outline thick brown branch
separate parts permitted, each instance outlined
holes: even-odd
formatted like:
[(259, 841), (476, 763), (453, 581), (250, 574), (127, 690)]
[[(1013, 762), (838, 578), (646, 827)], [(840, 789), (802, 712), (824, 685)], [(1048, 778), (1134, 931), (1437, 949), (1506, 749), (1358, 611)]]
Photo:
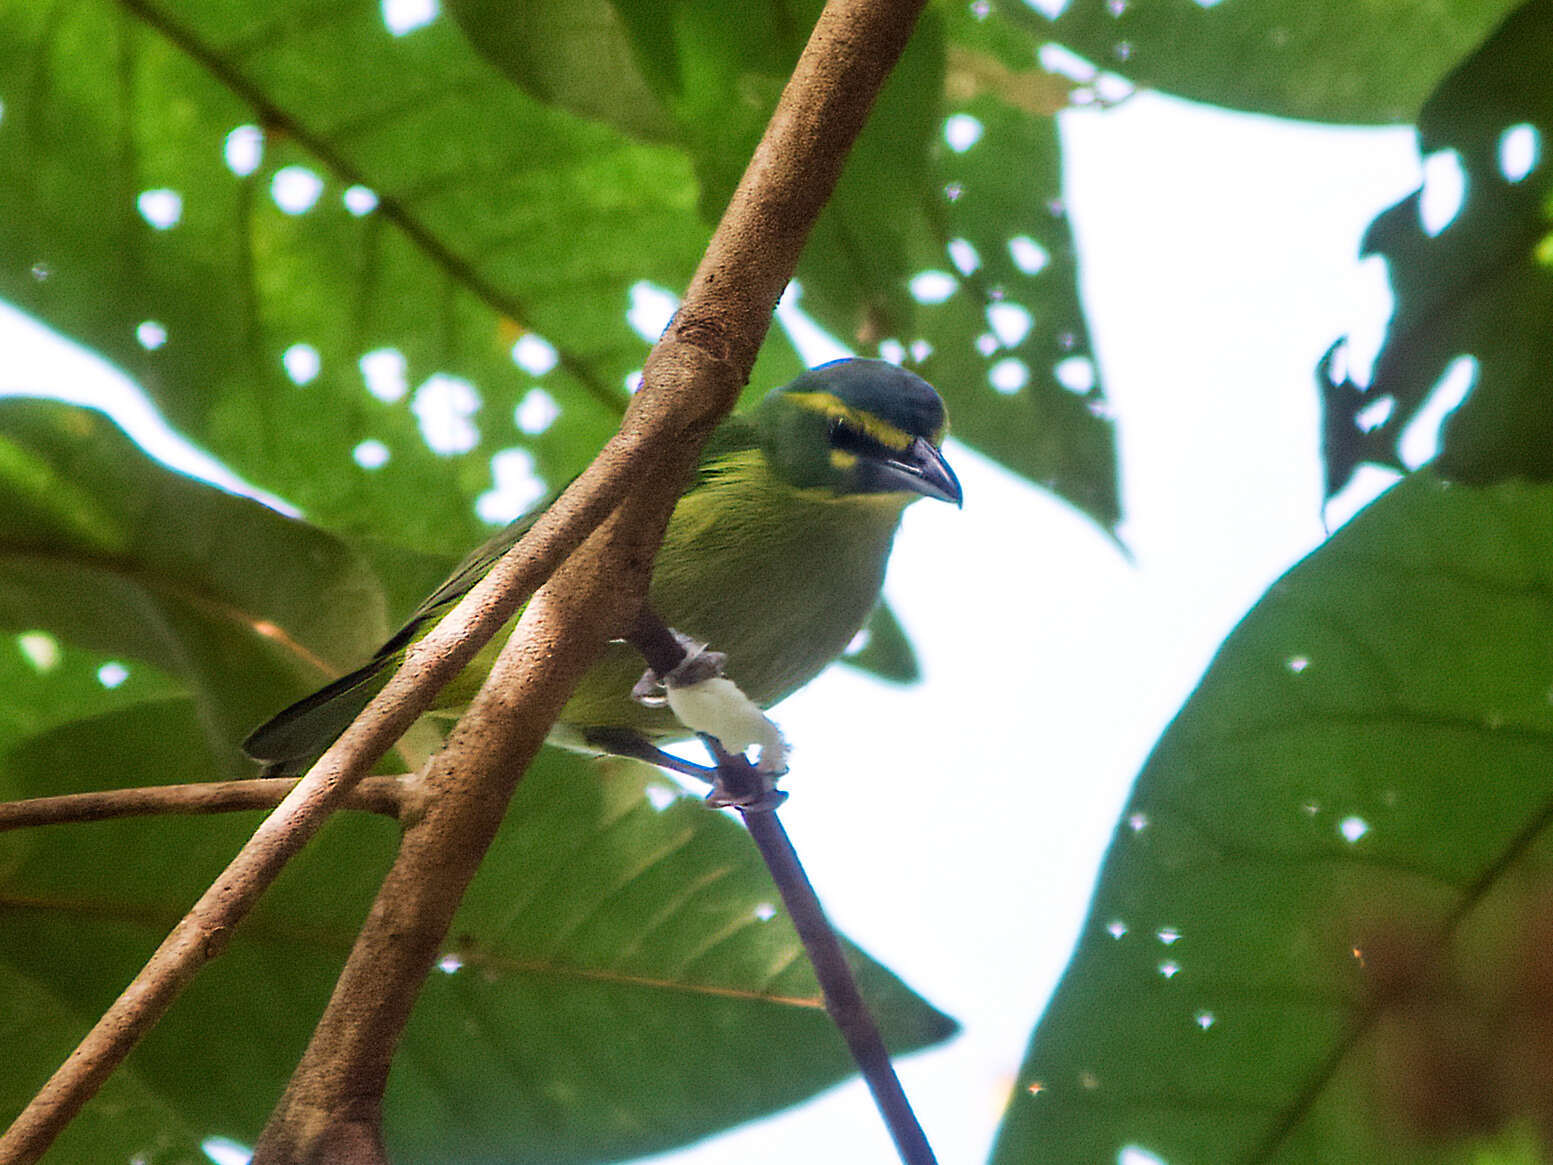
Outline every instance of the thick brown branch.
[[(70, 824), (136, 816), (208, 814), (275, 808), (298, 782), (294, 777), (282, 777), (105, 790), (27, 799), (0, 803), (0, 831), (56, 824)], [(405, 804), (405, 778), (384, 776), (364, 778), (343, 801), (341, 806), (398, 818)]]
[(600, 458), (607, 461), (616, 447), (645, 453), (626, 502), (534, 599), (478, 696), (426, 775), (425, 815), (411, 826), (314, 1036), (257, 1147), (255, 1163), (383, 1162), (379, 1110), (392, 1056), (416, 996), (444, 940), (453, 912), (500, 822), (507, 800), (570, 691), (607, 639), (631, 627), (670, 511), (706, 436), (747, 379), (775, 306), (879, 89), (909, 37), (924, 0), (830, 0), (666, 336), (651, 353), (620, 435)]

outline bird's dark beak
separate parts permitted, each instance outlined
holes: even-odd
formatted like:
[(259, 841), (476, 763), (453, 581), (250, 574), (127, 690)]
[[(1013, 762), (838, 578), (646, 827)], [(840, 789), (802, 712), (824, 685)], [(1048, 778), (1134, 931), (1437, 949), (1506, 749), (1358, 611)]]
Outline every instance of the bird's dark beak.
[(963, 502), (962, 488), (956, 476), (939, 449), (922, 437), (915, 437), (905, 451), (871, 463), (874, 489), (881, 491), (908, 491), (961, 506)]

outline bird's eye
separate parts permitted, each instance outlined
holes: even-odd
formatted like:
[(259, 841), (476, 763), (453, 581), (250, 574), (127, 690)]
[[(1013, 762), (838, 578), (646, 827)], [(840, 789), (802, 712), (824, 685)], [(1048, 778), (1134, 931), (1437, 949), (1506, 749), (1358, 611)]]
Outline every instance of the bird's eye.
[(879, 444), (858, 426), (842, 417), (832, 417), (829, 426), (829, 440), (832, 447), (839, 450), (855, 453), (872, 450)]

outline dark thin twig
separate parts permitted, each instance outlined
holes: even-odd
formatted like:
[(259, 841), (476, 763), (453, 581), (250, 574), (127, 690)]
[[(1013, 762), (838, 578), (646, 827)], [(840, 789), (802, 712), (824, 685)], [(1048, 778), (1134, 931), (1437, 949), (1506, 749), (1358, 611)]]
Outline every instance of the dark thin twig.
[(746, 826), (765, 861), (821, 985), (827, 1012), (846, 1042), (905, 1165), (936, 1165), (936, 1158), (899, 1081), (878, 1028), (859, 991), (838, 939), (774, 809), (741, 810)]
[[(772, 877), (818, 979), (828, 1014), (844, 1039), (886, 1125), (904, 1165), (936, 1165), (936, 1158), (897, 1076), (880, 1031), (857, 986), (839, 940), (785, 830), (773, 807), (740, 809), (741, 815)], [(706, 744), (718, 763), (715, 771), (688, 765), (642, 741), (644, 748), (659, 755), (655, 758), (638, 749), (627, 753), (677, 771), (701, 777), (713, 773), (718, 787), (736, 793), (747, 789), (753, 797), (767, 789), (766, 779), (742, 757), (731, 755), (709, 738)], [(679, 640), (656, 613), (644, 605), (628, 638), (659, 676), (673, 671), (688, 654)]]

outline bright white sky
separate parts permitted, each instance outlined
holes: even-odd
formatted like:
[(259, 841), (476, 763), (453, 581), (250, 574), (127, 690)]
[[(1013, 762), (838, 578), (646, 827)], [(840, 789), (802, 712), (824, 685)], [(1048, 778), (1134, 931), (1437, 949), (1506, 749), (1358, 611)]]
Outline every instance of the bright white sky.
[[(1335, 130), (1229, 114), (1142, 94), (1111, 110), (1063, 114), (1068, 206), (1078, 231), (1086, 302), (1103, 380), (1119, 417), (1128, 560), (1085, 519), (958, 445), (949, 451), (966, 489), (964, 511), (924, 501), (907, 513), (886, 590), (913, 637), (927, 676), (915, 689), (888, 688), (837, 667), (783, 705), (776, 716), (796, 747), (784, 819), (836, 923), (966, 1028), (954, 1043), (901, 1064), (903, 1081), (944, 1165), (984, 1160), (1028, 1037), (1076, 937), (1095, 871), (1132, 777), (1224, 635), (1264, 588), (1322, 538), (1315, 364), (1329, 342), (1345, 332), (1376, 339), (1389, 307), (1379, 261), (1357, 262), (1358, 240), (1371, 217), (1418, 185), (1421, 170), (1409, 130)], [(895, 1155), (861, 1084), (846, 1085), (794, 1111), (654, 1160), (664, 1165), (785, 1165), (800, 1159), (886, 1165)], [(106, 400), (133, 429), (155, 421), (93, 358), (37, 344), (30, 324), (0, 308), (0, 344), (14, 373), (37, 354), (24, 388)], [(1389, 479), (1371, 472), (1358, 485), (1370, 497)], [(1359, 503), (1348, 499), (1328, 515), (1335, 524)], [(1123, 1165), (1155, 1159), (1130, 1151)]]

